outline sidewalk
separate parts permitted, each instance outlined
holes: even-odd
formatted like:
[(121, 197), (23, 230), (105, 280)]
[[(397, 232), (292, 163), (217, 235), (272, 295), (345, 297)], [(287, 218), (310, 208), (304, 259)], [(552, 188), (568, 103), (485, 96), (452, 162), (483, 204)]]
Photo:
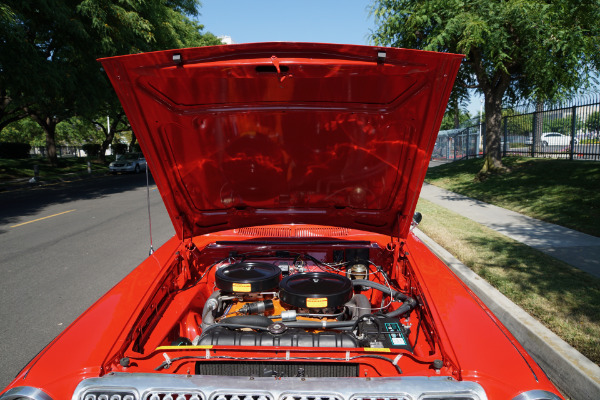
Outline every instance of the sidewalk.
[[(572, 400), (596, 400), (600, 398), (600, 367), (585, 357), (507, 298), (436, 243), (416, 228), (414, 233), (454, 271), (457, 275), (486, 305), (500, 320), (533, 357), (546, 372), (552, 381)], [(421, 197), (443, 207), (488, 227), (504, 235), (559, 259), (596, 277), (600, 277), (600, 238), (588, 235), (556, 225), (548, 223), (439, 188), (433, 185), (424, 184), (421, 191)], [(430, 167), (445, 163), (432, 161)]]
[(421, 192), (421, 197), (488, 227), (504, 235), (563, 261), (592, 275), (600, 278), (600, 238), (585, 234), (563, 227), (545, 222), (505, 209), (445, 190), (430, 184), (424, 183)]

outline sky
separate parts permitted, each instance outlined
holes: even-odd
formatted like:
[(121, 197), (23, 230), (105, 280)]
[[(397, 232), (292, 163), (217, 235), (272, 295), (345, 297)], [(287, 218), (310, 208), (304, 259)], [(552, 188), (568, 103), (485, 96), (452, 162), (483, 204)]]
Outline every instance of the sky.
[[(369, 35), (375, 30), (375, 19), (369, 12), (374, 0), (304, 0), (300, 1), (234, 0), (201, 0), (202, 4), (198, 21), (205, 26), (205, 30), (219, 36), (228, 36), (236, 43), (280, 41), (313, 42), (370, 45)], [(481, 105), (479, 97), (473, 96), (468, 110), (472, 116), (478, 115)]]
[(282, 41), (337, 43), (367, 45), (369, 33), (374, 27), (374, 18), (369, 16), (369, 10), (372, 0), (321, 0), (283, 1), (241, 0), (201, 0), (202, 4), (199, 22), (205, 25), (205, 30), (219, 36), (230, 36), (235, 43)]

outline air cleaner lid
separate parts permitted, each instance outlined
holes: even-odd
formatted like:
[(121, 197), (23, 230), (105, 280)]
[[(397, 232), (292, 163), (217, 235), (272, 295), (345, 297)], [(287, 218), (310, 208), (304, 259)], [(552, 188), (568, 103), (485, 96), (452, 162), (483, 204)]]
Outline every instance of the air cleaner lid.
[(291, 275), (283, 279), (280, 283), (280, 290), (279, 294), (280, 298), (284, 303), (301, 308), (319, 309), (320, 308), (334, 308), (341, 307), (352, 298), (353, 292), (353, 287), (351, 281), (344, 276), (336, 274), (323, 272), (309, 272)]
[(273, 264), (261, 262), (239, 262), (241, 263), (231, 264), (225, 267), (218, 269), (215, 274), (215, 281), (218, 288), (224, 291), (233, 292), (256, 292), (274, 290), (281, 279), (281, 270)]

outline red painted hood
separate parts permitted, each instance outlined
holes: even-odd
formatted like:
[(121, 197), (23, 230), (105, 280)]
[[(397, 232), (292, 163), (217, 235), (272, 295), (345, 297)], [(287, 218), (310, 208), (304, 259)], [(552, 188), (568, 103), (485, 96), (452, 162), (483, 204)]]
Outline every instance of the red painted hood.
[(285, 223), (305, 223), (337, 226), (367, 230), (403, 238), (407, 234), (436, 137), (462, 56), (412, 50), (363, 46), (303, 43), (255, 43), (164, 51), (100, 59), (120, 99), (158, 186), (179, 237), (186, 237), (244, 226)]

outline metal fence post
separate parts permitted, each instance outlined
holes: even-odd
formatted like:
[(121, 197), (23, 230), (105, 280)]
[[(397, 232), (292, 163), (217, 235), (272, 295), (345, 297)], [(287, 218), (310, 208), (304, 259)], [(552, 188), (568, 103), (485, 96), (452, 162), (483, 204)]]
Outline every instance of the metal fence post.
[(456, 137), (453, 137), (452, 144), (453, 142), (453, 156), (454, 154), (453, 160), (455, 161), (457, 156), (456, 151), (457, 153), (456, 144)]
[(533, 113), (532, 130), (532, 138), (531, 153), (531, 157), (535, 157), (535, 150), (537, 142), (536, 137), (537, 136), (536, 131), (537, 122), (538, 116), (538, 112)]
[(485, 124), (482, 123), (480, 127), (482, 134), (483, 145), (482, 148), (482, 154), (484, 157), (487, 153), (487, 147), (486, 132), (486, 128)]
[(506, 157), (508, 141), (507, 136), (507, 116), (505, 116), (504, 119), (504, 124), (503, 135), (504, 139), (503, 152), (502, 156), (505, 157)]
[(469, 157), (469, 133), (470, 129), (466, 129), (466, 158), (468, 161)]
[(576, 134), (576, 120), (577, 122), (576, 114), (577, 106), (573, 106), (572, 109), (572, 118), (571, 131), (570, 152), (570, 160), (573, 160), (574, 158), (575, 136)]

